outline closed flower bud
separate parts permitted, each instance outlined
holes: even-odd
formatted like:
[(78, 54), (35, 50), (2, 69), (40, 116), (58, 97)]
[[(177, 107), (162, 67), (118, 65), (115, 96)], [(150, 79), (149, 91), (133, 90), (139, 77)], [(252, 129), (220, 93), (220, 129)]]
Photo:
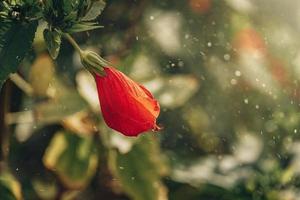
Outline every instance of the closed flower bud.
[(158, 102), (146, 88), (133, 81), (121, 72), (111, 67), (104, 67), (105, 76), (100, 76), (95, 73), (95, 77), (102, 113), (106, 124), (111, 128), (127, 136), (136, 136), (148, 130), (160, 130), (156, 123), (156, 120), (160, 112), (160, 108)]

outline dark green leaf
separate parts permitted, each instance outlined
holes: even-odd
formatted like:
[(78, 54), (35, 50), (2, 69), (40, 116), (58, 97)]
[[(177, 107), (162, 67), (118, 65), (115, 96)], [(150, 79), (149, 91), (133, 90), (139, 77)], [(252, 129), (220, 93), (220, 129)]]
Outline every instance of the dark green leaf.
[(150, 135), (144, 135), (140, 137), (136, 143), (135, 143), (130, 152), (123, 154), (116, 151), (111, 151), (110, 156), (110, 168), (119, 181), (122, 186), (127, 193), (135, 200), (149, 200), (166, 199), (166, 189), (162, 183), (160, 179), (162, 174), (166, 172), (166, 166), (161, 162), (161, 158), (159, 152), (159, 147), (155, 138)]
[(82, 19), (84, 21), (90, 21), (95, 19), (100, 15), (103, 10), (105, 6), (105, 2), (102, 0), (97, 0), (93, 1), (90, 7), (90, 8), (87, 13)]
[(47, 46), (49, 53), (53, 59), (56, 59), (58, 55), (60, 50), (61, 40), (61, 34), (59, 34), (56, 30), (50, 31), (49, 29), (45, 29), (44, 32), (44, 38), (47, 45)]
[(100, 26), (95, 23), (87, 22), (81, 22), (76, 24), (75, 24), (70, 28), (65, 30), (65, 32), (71, 33), (75, 33), (80, 32), (92, 30), (100, 28), (103, 28), (103, 26)]
[(7, 21), (5, 22), (0, 22), (0, 88), (5, 81), (8, 77), (10, 73), (16, 72), (18, 67), (20, 63), (23, 59), (28, 51), (30, 50), (35, 34), (37, 26), (37, 22), (33, 22), (28, 24), (24, 24), (17, 22)]

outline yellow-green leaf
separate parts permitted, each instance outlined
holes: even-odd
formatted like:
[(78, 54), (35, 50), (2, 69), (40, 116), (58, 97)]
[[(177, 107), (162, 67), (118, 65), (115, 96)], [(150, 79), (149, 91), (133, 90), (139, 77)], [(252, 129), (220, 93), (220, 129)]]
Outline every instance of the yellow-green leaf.
[(0, 175), (0, 199), (3, 200), (21, 200), (22, 198), (21, 187), (19, 183), (15, 178), (14, 176), (7, 171), (3, 171)]
[(76, 189), (85, 187), (89, 182), (95, 173), (98, 163), (98, 154), (96, 146), (92, 137), (88, 136), (79, 136), (75, 134), (67, 132), (57, 132), (53, 138), (50, 144), (47, 148), (43, 158), (43, 162), (47, 168), (54, 171), (65, 185), (67, 187), (71, 189)]

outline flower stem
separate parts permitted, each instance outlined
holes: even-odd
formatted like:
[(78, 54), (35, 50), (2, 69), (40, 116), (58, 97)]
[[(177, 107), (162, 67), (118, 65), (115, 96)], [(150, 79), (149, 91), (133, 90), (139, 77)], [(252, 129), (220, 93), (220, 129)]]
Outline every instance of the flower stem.
[(29, 96), (32, 96), (33, 94), (33, 89), (31, 85), (22, 78), (19, 74), (15, 73), (10, 75), (10, 80), (19, 88), (26, 94)]
[(83, 51), (82, 49), (81, 49), (77, 43), (70, 34), (66, 33), (63, 34), (63, 35), (70, 43), (81, 56)]

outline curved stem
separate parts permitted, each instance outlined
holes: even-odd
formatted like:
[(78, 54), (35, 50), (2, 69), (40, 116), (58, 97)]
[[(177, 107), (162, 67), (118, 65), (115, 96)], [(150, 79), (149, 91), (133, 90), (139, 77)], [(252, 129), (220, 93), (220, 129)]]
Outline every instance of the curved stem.
[(70, 34), (66, 33), (63, 34), (63, 35), (70, 43), (81, 56), (82, 54), (83, 51), (82, 50), (77, 43)]

